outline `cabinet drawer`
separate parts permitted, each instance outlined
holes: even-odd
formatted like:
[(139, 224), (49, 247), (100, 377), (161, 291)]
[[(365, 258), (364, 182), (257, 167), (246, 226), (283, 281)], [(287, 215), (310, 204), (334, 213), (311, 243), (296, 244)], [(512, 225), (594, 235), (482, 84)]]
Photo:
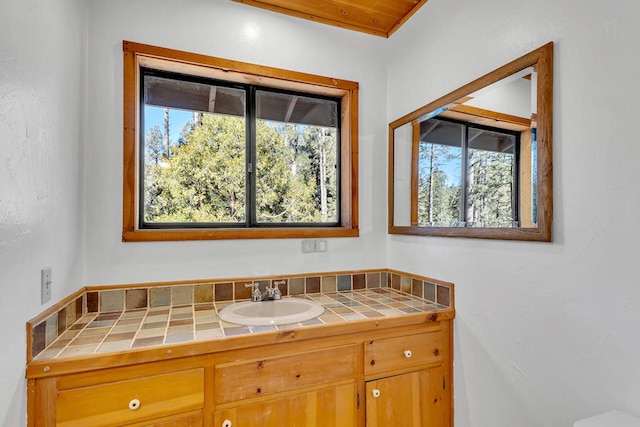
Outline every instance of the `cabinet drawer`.
[(204, 400), (204, 369), (199, 369), (188, 370), (99, 385), (78, 388), (60, 391), (57, 397), (57, 426), (99, 427), (114, 426), (181, 413), (202, 408)]
[(215, 412), (214, 427), (224, 426), (225, 419), (229, 421), (231, 426), (250, 427), (347, 427), (356, 427), (356, 410), (357, 404), (355, 380), (354, 382), (318, 390), (303, 392), (296, 392), (289, 395), (277, 398), (264, 400), (246, 405), (238, 406)]
[(219, 404), (291, 390), (343, 380), (352, 379), (356, 376), (357, 358), (357, 345), (338, 347), (284, 356), (223, 364), (216, 366), (215, 371), (215, 401)]
[(366, 375), (418, 366), (427, 364), (437, 362), (442, 360), (442, 333), (440, 331), (413, 335), (383, 339), (366, 342), (364, 351), (365, 355), (364, 367)]

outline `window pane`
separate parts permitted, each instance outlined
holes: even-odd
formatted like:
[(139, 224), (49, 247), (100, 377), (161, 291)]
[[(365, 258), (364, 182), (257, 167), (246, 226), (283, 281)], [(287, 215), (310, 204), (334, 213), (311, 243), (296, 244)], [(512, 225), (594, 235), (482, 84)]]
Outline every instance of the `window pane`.
[(256, 91), (257, 115), (256, 130), (256, 215), (258, 223), (335, 223), (339, 222), (338, 165), (338, 131), (337, 127), (338, 101), (263, 91)]
[(467, 227), (513, 227), (516, 217), (514, 204), (516, 199), (514, 194), (515, 152), (516, 141), (514, 136), (493, 131), (471, 128), (469, 130), (468, 173)]
[(446, 227), (457, 226), (461, 220), (460, 212), (461, 202), (462, 168), (462, 143), (464, 136), (464, 127), (460, 124), (434, 119), (424, 121), (420, 125), (420, 139), (418, 155), (418, 226), (435, 226)]
[(184, 223), (188, 226), (213, 223), (236, 224), (245, 222), (245, 139), (246, 127), (244, 114), (245, 90), (153, 76), (144, 75), (144, 163), (143, 220), (146, 225), (160, 225), (164, 223)]

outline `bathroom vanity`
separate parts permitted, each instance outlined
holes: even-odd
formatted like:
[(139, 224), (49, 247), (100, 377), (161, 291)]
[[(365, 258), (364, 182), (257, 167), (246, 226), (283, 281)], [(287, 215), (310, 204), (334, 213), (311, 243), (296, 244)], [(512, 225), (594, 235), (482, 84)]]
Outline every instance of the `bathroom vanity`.
[[(153, 307), (149, 297), (146, 308), (126, 309), (128, 287), (124, 288), (123, 310), (119, 312), (87, 311), (92, 306), (90, 292), (113, 292), (111, 287), (86, 289), (64, 301), (55, 313), (39, 317), (29, 323), (31, 360), (27, 364), (28, 392), (28, 426), (146, 426), (183, 427), (353, 426), (420, 426), (435, 427), (452, 426), (452, 357), (453, 285), (399, 272), (385, 270), (351, 274), (380, 274), (378, 287), (353, 288), (358, 281), (351, 275), (351, 289), (340, 291), (328, 280), (323, 292), (296, 294), (301, 298), (313, 299), (324, 306), (325, 312), (316, 319), (298, 324), (252, 327), (222, 323), (214, 313), (235, 300), (198, 302), (195, 290), (190, 304)], [(47, 319), (68, 317), (77, 307), (79, 297), (84, 309), (76, 321), (58, 328), (58, 337), (46, 337)], [(136, 335), (127, 348), (117, 351), (107, 345), (126, 335), (127, 324)], [(182, 342), (169, 332), (173, 328), (186, 328), (190, 318), (194, 339)], [(149, 340), (151, 325), (166, 322), (162, 343), (154, 344)], [(295, 277), (289, 277), (283, 299), (294, 293)], [(47, 346), (38, 345), (38, 328), (43, 322)], [(99, 295), (99, 308), (111, 306), (111, 302)], [(215, 328), (199, 327), (219, 322), (219, 337)], [(335, 283), (340, 283), (343, 273), (337, 273)]]

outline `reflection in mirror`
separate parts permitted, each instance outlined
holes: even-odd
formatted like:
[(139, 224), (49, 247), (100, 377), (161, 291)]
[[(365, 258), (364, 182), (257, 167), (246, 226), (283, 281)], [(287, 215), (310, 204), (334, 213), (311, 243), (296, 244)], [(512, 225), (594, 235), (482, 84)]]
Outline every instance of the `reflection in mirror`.
[(552, 47), (551, 43), (390, 124), (390, 217), (389, 232), (393, 234), (412, 234), (550, 241), (551, 207), (551, 109)]

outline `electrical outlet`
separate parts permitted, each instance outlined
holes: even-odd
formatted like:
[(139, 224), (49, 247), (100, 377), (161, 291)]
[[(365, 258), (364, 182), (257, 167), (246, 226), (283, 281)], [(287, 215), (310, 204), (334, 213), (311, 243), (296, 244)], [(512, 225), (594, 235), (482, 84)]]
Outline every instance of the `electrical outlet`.
[(52, 276), (52, 269), (49, 267), (41, 270), (41, 304), (48, 302), (51, 298)]

